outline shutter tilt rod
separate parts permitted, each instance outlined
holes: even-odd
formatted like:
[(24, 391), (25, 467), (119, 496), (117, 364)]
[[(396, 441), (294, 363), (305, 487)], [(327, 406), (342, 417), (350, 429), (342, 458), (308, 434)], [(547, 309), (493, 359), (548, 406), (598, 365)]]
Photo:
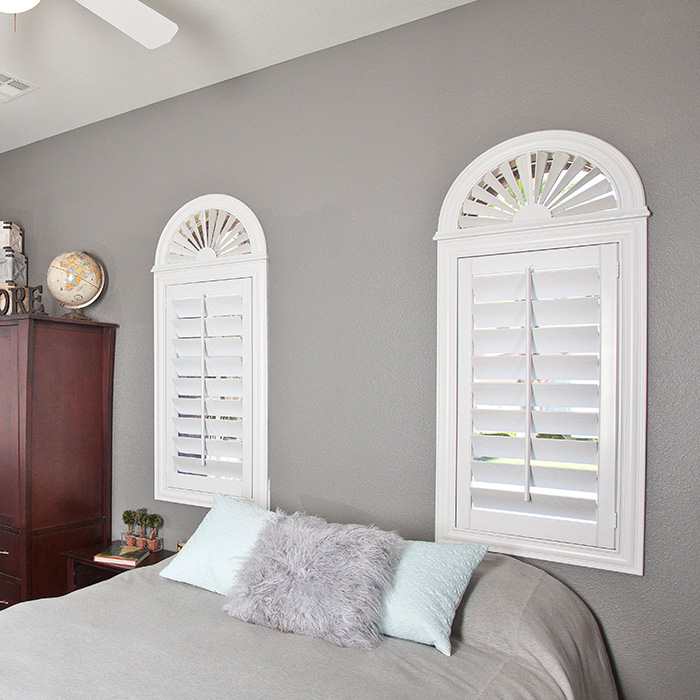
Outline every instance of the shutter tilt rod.
[(200, 298), (200, 403), (201, 420), (200, 437), (200, 462), (202, 467), (206, 467), (206, 420), (205, 389), (205, 378), (206, 370), (205, 353), (206, 349), (205, 340), (206, 328), (205, 321), (206, 307), (205, 296), (203, 293)]
[(524, 501), (531, 501), (530, 489), (531, 483), (531, 444), (532, 410), (532, 277), (533, 269), (531, 265), (526, 270), (526, 319), (525, 323), (526, 329), (526, 382), (525, 391), (526, 395), (525, 437), (524, 442), (525, 446), (524, 463)]

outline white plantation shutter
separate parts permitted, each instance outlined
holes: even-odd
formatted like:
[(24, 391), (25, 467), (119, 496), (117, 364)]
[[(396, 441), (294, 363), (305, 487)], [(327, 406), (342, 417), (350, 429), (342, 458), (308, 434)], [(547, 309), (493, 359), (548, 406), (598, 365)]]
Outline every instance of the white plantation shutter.
[(493, 551), (637, 574), (643, 573), (646, 433), (646, 313), (647, 297), (646, 218), (648, 214), (642, 184), (632, 163), (614, 147), (590, 135), (554, 129), (525, 134), (492, 147), (472, 161), (453, 182), (442, 204), (435, 239), (438, 243), (436, 540), (486, 543)]
[(457, 525), (476, 531), (503, 533), (517, 531), (520, 535), (602, 547), (613, 547), (615, 522), (614, 503), (615, 455), (613, 434), (606, 435), (606, 426), (615, 424), (615, 382), (602, 381), (615, 376), (617, 287), (617, 254), (615, 244), (461, 258), (459, 262), (458, 417), (458, 462)]
[(206, 480), (215, 479), (219, 481), (217, 491), (246, 498), (251, 498), (251, 430), (250, 409), (252, 400), (250, 383), (251, 347), (251, 279), (240, 279), (175, 285), (167, 288), (168, 324), (172, 331), (170, 354), (170, 413), (173, 423), (171, 450), (174, 468), (170, 485), (176, 488), (208, 490)]
[(243, 203), (227, 195), (204, 195), (184, 205), (170, 219), (159, 239), (154, 269), (155, 408), (155, 499), (210, 507), (215, 493), (230, 495), (266, 508), (269, 504), (267, 457), (267, 256), (264, 232), (255, 214)]

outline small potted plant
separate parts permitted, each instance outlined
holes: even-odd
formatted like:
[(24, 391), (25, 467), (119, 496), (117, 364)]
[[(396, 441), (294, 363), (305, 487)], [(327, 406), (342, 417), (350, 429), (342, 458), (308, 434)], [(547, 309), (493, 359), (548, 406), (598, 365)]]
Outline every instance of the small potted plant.
[(148, 541), (148, 547), (150, 551), (157, 551), (162, 546), (162, 539), (157, 536), (158, 528), (162, 527), (163, 523), (163, 517), (155, 513), (148, 516), (148, 525), (151, 529), (150, 539)]
[(136, 525), (140, 528), (140, 532), (136, 537), (136, 546), (146, 549), (148, 540), (146, 528), (148, 527), (149, 520), (149, 516), (146, 508), (140, 508), (136, 514)]
[(125, 510), (122, 515), (122, 520), (129, 530), (125, 533), (122, 533), (122, 537), (125, 543), (130, 546), (134, 546), (135, 544), (136, 538), (133, 532), (133, 526), (136, 522), (137, 514), (135, 510)]

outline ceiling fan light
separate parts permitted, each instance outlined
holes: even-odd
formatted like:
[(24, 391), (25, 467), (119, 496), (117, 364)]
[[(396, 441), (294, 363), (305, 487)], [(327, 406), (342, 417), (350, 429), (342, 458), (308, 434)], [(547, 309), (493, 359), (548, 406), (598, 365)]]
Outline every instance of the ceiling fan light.
[(0, 0), (0, 12), (11, 14), (17, 14), (31, 9), (37, 5), (41, 0)]

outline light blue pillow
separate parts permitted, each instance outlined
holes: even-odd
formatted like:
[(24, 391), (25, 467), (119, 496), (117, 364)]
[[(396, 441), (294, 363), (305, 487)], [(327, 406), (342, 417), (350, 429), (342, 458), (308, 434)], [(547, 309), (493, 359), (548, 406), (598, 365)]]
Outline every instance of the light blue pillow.
[(473, 572), (486, 553), (487, 547), (483, 545), (439, 543), (406, 540), (397, 566), (393, 585), (385, 595), (381, 627), (383, 634), (434, 646), (445, 655), (451, 655), (450, 637), (453, 619)]
[(253, 547), (260, 531), (265, 523), (275, 515), (271, 512), (233, 498), (215, 494), (212, 507), (197, 529), (180, 551), (159, 574), (165, 578), (183, 582), (225, 595), (234, 584), (238, 573)]

